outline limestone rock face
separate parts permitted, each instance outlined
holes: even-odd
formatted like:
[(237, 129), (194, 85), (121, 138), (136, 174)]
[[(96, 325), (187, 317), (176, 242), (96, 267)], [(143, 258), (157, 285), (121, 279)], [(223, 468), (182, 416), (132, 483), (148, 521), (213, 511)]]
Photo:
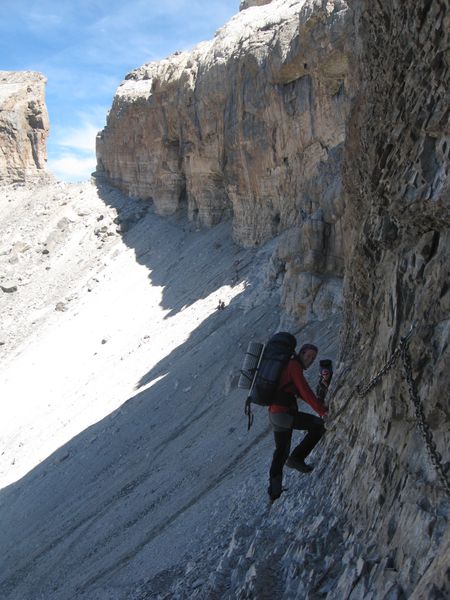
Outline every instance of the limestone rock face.
[(33, 72), (18, 72), (0, 71), (0, 183), (22, 182), (45, 178), (47, 176), (46, 167), (47, 154), (46, 149), (46, 141), (49, 131), (49, 123), (45, 99), (45, 77), (39, 73)]
[[(368, 600), (389, 599), (437, 600), (448, 597), (450, 541), (450, 418), (449, 393), (450, 275), (449, 271), (450, 227), (450, 56), (448, 50), (450, 13), (448, 1), (380, 2), (354, 2), (355, 53), (351, 59), (354, 97), (348, 120), (343, 162), (344, 216), (342, 220), (344, 268), (344, 325), (341, 338), (341, 361), (333, 379), (327, 433), (310, 460), (316, 467), (306, 483), (302, 478), (297, 495), (284, 497), (276, 507), (273, 529), (283, 531), (283, 541), (269, 548), (259, 531), (240, 547), (239, 530), (232, 544), (249, 561), (236, 560), (224, 587), (218, 577), (211, 592), (225, 589), (234, 597), (260, 597), (274, 579), (279, 597)], [(279, 246), (280, 257), (301, 247), (296, 260), (305, 267), (312, 260), (314, 245), (303, 244), (301, 232), (291, 232)], [(394, 352), (414, 324), (407, 348), (410, 359)], [(310, 222), (311, 243), (321, 227)], [(230, 546), (218, 568), (219, 573), (233, 551)], [(229, 582), (238, 582), (229, 590)]]
[(254, 6), (261, 6), (267, 4), (268, 4), (273, 1), (271, 0), (242, 0), (240, 4), (240, 9), (241, 11)]
[[(343, 366), (337, 387), (341, 388), (332, 406), (335, 413), (343, 411), (333, 424), (329, 446), (335, 490), (330, 503), (352, 517), (346, 559), (347, 566), (337, 581), (334, 597), (345, 597), (352, 588), (351, 598), (444, 598), (449, 591), (448, 566), (442, 558), (449, 555), (450, 443), (450, 407), (448, 401), (450, 352), (448, 343), (450, 330), (450, 175), (450, 59), (447, 40), (450, 22), (448, 1), (401, 3), (391, 0), (381, 3), (360, 2), (355, 16), (359, 51), (354, 58), (354, 68), (359, 80), (348, 124), (344, 166), (345, 205), (344, 228), (345, 284)], [(416, 324), (409, 345), (413, 378), (430, 436), (428, 443), (420, 432), (421, 410), (415, 404), (401, 357), (369, 394), (360, 400), (354, 390), (358, 381), (369, 382), (384, 365), (412, 325)], [(436, 448), (440, 471), (432, 465), (433, 443)]]
[[(316, 306), (339, 305), (338, 284), (343, 272), (341, 217), (342, 211), (340, 172), (346, 120), (349, 108), (349, 84), (348, 55), (352, 50), (352, 22), (346, 3), (341, 0), (278, 0), (267, 5), (240, 12), (208, 42), (198, 45), (193, 51), (176, 54), (163, 61), (148, 64), (130, 73), (118, 89), (106, 125), (97, 140), (98, 174), (131, 196), (153, 200), (159, 214), (171, 214), (186, 205), (191, 219), (209, 227), (232, 215), (235, 240), (245, 246), (256, 245), (290, 229), (289, 239), (273, 260), (274, 278), (283, 277), (286, 310), (300, 319), (306, 318), (316, 296), (324, 298)], [(297, 257), (304, 248), (308, 251), (299, 261)]]
[[(450, 9), (448, 1), (402, 3), (392, 0), (376, 3), (369, 0), (354, 3), (355, 52), (351, 58), (353, 101), (348, 119), (343, 162), (344, 212), (341, 254), (344, 258), (344, 323), (341, 340), (341, 361), (334, 377), (326, 436), (311, 459), (316, 468), (292, 499), (287, 493), (275, 510), (275, 531), (283, 530), (283, 540), (269, 549), (264, 537), (258, 530), (242, 547), (238, 532), (231, 545), (238, 548), (239, 561), (231, 562), (231, 546), (217, 568), (218, 574), (230, 560), (232, 573), (223, 584), (217, 576), (210, 595), (225, 589), (234, 597), (259, 597), (275, 579), (278, 595), (288, 598), (417, 599), (437, 600), (448, 597), (450, 586), (448, 564), (450, 549), (450, 407), (448, 402), (450, 351), (450, 274), (449, 269), (450, 229), (450, 138), (449, 117), (450, 95), (450, 59), (447, 40), (450, 27)], [(315, 250), (323, 222), (312, 214), (302, 228), (284, 233), (276, 255), (281, 262), (291, 256), (291, 268), (298, 264), (298, 274), (284, 291), (298, 298), (305, 288), (299, 282), (307, 278), (315, 285), (314, 265), (327, 269)], [(393, 353), (414, 324), (405, 356)], [(274, 257), (272, 268), (274, 279), (278, 268)]]

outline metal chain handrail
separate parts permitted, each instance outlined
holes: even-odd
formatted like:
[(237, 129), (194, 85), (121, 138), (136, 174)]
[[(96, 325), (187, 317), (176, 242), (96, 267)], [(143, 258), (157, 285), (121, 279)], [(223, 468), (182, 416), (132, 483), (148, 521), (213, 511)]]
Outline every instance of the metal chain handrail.
[(353, 396), (355, 391), (359, 398), (363, 398), (378, 384), (381, 379), (394, 365), (401, 353), (402, 347), (409, 339), (412, 334), (414, 326), (413, 325), (407, 335), (401, 339), (399, 346), (395, 350), (390, 358), (381, 370), (363, 387), (362, 381), (357, 384), (355, 390), (352, 390), (341, 408), (328, 420), (335, 420), (344, 412)]
[(399, 346), (386, 364), (372, 379), (363, 389), (361, 383), (356, 386), (356, 393), (360, 398), (364, 398), (372, 389), (376, 387), (381, 380), (391, 369), (395, 364), (401, 352), (401, 346)]
[[(361, 381), (356, 387), (355, 390), (359, 398), (364, 398), (381, 380), (390, 370), (394, 365), (400, 356), (402, 356), (406, 379), (409, 389), (410, 396), (415, 408), (415, 413), (417, 422), (417, 426), (424, 440), (427, 451), (431, 462), (436, 471), (446, 493), (450, 498), (450, 483), (442, 465), (442, 457), (436, 448), (430, 427), (426, 422), (422, 404), (412, 375), (411, 359), (408, 349), (408, 343), (416, 325), (414, 322), (406, 336), (402, 337), (400, 343), (387, 362), (369, 382), (364, 387)], [(351, 399), (354, 392), (352, 391), (339, 411), (333, 417), (333, 421), (345, 410)]]
[(430, 460), (434, 467), (448, 496), (450, 497), (450, 483), (442, 465), (442, 456), (438, 451), (434, 442), (431, 430), (425, 418), (423, 406), (418, 394), (416, 385), (412, 375), (411, 359), (406, 343), (402, 348), (402, 355), (406, 378), (408, 384), (410, 396), (415, 406), (415, 413), (417, 421), (417, 426), (424, 440)]

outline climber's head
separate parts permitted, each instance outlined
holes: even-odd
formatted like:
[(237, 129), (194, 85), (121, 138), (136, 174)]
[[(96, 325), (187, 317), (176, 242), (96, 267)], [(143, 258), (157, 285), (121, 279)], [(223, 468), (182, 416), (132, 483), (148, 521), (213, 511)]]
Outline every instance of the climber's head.
[(316, 357), (318, 352), (318, 348), (314, 345), (309, 343), (305, 343), (300, 349), (297, 355), (298, 360), (305, 370), (309, 368), (309, 367), (314, 361)]

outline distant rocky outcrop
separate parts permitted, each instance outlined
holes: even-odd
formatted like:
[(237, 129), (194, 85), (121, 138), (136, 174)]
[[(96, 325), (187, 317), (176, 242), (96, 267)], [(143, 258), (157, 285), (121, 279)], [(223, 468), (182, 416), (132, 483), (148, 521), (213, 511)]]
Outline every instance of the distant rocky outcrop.
[(28, 72), (0, 71), (0, 183), (27, 182), (48, 177), (46, 170), (46, 162), (47, 158), (46, 141), (49, 131), (49, 123), (45, 99), (45, 88), (46, 78), (38, 72)]
[(284, 280), (283, 294), (286, 310), (302, 321), (312, 314), (317, 317), (339, 307), (343, 266), (341, 217), (343, 210), (340, 175), (346, 118), (349, 110), (349, 83), (348, 56), (351, 51), (353, 34), (347, 4), (341, 0), (324, 2), (320, 0), (279, 0), (253, 10), (243, 10), (218, 32), (212, 41), (199, 44), (192, 52), (178, 53), (162, 61), (148, 64), (130, 73), (118, 89), (104, 130), (99, 134), (97, 144), (97, 174), (133, 197), (152, 199), (159, 214), (171, 214), (186, 206), (190, 218), (208, 227), (232, 215), (234, 238), (244, 246), (257, 245), (285, 231), (279, 251), (273, 257), (270, 276), (274, 281)]
[(241, 11), (251, 7), (257, 6), (261, 6), (267, 4), (268, 4), (273, 1), (271, 0), (242, 0), (240, 4), (240, 9)]

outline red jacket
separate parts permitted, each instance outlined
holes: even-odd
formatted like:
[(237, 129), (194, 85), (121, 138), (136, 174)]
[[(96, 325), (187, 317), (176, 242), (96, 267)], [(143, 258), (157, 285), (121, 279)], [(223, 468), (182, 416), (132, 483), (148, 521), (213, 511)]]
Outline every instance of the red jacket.
[(295, 396), (298, 395), (307, 403), (312, 407), (314, 411), (322, 417), (327, 414), (328, 410), (326, 406), (319, 401), (310, 387), (304, 376), (302, 367), (297, 359), (291, 359), (281, 374), (278, 390), (286, 395), (286, 402), (282, 404), (272, 404), (269, 408), (269, 412), (276, 413), (297, 411), (298, 409)]

